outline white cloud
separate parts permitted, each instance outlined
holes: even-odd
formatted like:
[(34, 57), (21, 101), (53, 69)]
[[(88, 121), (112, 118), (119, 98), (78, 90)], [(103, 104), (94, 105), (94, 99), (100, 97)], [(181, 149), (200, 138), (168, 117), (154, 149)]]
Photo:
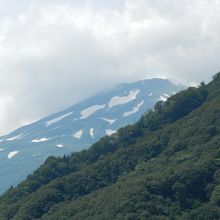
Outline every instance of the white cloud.
[(177, 0), (127, 0), (103, 1), (99, 0), (87, 1), (79, 1), (21, 0), (14, 3), (13, 7), (6, 1), (0, 1), (0, 87), (0, 133), (5, 133), (26, 122), (32, 121), (70, 105), (103, 89), (116, 83), (141, 79), (158, 75), (187, 82), (199, 82), (203, 80), (210, 80), (212, 74), (220, 70), (220, 65), (218, 60), (220, 49), (220, 17), (219, 13), (220, 7), (220, 2), (215, 0)]

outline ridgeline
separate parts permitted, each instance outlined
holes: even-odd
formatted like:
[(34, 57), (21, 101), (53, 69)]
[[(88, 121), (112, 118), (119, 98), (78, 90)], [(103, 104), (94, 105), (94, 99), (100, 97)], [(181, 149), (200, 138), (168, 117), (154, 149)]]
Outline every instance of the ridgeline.
[(109, 220), (113, 219), (122, 220), (205, 220), (220, 219), (220, 73), (213, 76), (213, 81), (206, 85), (202, 82), (199, 88), (189, 88), (171, 97), (165, 102), (158, 102), (152, 110), (143, 115), (136, 124), (127, 126), (118, 130), (116, 134), (102, 138), (89, 149), (67, 156), (57, 158), (49, 157), (46, 162), (23, 182), (16, 187), (9, 190), (0, 198), (0, 219), (27, 220), (37, 219), (46, 220)]

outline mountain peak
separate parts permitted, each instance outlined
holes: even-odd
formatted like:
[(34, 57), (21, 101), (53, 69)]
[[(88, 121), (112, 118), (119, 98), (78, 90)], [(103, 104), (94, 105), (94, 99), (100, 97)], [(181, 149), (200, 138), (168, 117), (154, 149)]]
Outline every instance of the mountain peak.
[[(49, 156), (61, 156), (85, 149), (102, 137), (106, 135), (110, 135), (114, 133), (120, 128), (128, 124), (132, 124), (138, 120), (142, 114), (154, 106), (157, 101), (162, 100), (164, 101), (182, 88), (174, 84), (167, 80), (155, 78), (157, 79), (150, 79), (142, 80), (132, 83), (120, 84), (113, 89), (96, 95), (55, 114), (51, 115), (33, 123), (19, 128), (5, 136), (1, 137), (0, 166), (5, 168), (0, 170), (0, 175), (5, 177), (5, 182), (0, 185), (0, 193), (11, 185), (15, 185), (23, 179), (41, 164)], [(17, 151), (9, 160), (8, 156)], [(15, 177), (14, 173), (20, 174)], [(27, 162), (30, 166), (26, 166)]]

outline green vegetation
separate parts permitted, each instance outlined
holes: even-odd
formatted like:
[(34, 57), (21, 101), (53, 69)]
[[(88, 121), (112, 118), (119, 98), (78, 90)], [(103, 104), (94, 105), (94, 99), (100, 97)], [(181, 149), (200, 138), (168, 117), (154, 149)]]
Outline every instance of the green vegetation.
[(199, 88), (190, 88), (171, 97), (166, 103), (159, 102), (152, 111), (145, 114), (136, 124), (120, 129), (117, 134), (103, 138), (89, 149), (61, 158), (50, 157), (44, 164), (17, 187), (9, 189), (0, 199), (0, 219), (29, 220), (35, 219), (50, 220), (108, 220), (112, 219), (125, 220), (143, 220), (148, 219), (157, 220), (209, 220), (220, 219), (220, 72), (213, 77), (213, 81), (206, 86), (203, 82)]

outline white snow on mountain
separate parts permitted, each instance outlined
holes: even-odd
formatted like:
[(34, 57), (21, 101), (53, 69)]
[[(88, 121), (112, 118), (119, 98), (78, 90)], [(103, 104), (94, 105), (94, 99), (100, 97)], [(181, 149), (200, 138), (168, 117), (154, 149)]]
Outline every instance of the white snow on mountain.
[(55, 145), (59, 148), (63, 148), (63, 146), (64, 145), (60, 144)]
[(106, 131), (106, 134), (110, 136), (111, 135), (117, 132), (117, 131), (109, 129), (104, 130)]
[(84, 119), (87, 118), (93, 114), (97, 111), (101, 109), (105, 108), (105, 105), (95, 105), (93, 106), (92, 106), (86, 109), (81, 112), (81, 115), (80, 119)]
[(43, 137), (45, 138), (35, 139), (30, 142), (35, 143), (44, 142), (49, 140), (50, 139)]
[(135, 90), (136, 89), (132, 90), (131, 90), (128, 95), (129, 96), (118, 96), (112, 97), (108, 105), (110, 109), (111, 108), (114, 107), (114, 106), (126, 104), (132, 101), (133, 100), (135, 100), (137, 96), (140, 92), (140, 90), (139, 89)]
[(77, 139), (81, 139), (81, 138), (83, 134), (83, 130), (80, 130), (78, 131), (73, 134), (73, 137)]
[(165, 97), (161, 95), (159, 99), (157, 100), (159, 101), (163, 101), (163, 102), (167, 100), (167, 97)]
[(93, 139), (94, 137), (94, 128), (90, 128), (90, 135)]
[(116, 121), (116, 119), (112, 119), (102, 118), (101, 119), (107, 122), (111, 125)]
[(56, 130), (62, 127), (63, 126), (59, 126), (52, 128), (52, 130)]
[[(160, 82), (154, 81), (138, 82), (128, 84), (126, 83), (115, 87), (109, 90), (104, 91), (84, 101), (83, 100), (61, 111), (43, 118), (28, 125), (21, 127), (10, 133), (0, 137), (0, 168), (0, 176), (4, 176), (0, 186), (0, 195), (4, 192), (12, 185), (16, 185), (24, 179), (43, 163), (48, 156), (58, 156), (68, 155), (72, 152), (77, 152), (84, 149), (87, 149), (94, 143), (104, 136), (118, 136), (117, 130), (129, 124), (135, 123), (142, 114), (152, 108), (157, 101), (161, 98), (165, 101), (173, 92), (178, 91), (178, 87), (166, 81), (161, 80)], [(19, 170), (14, 168), (19, 166)], [(4, 175), (8, 173), (12, 175)]]
[(171, 96), (165, 93), (163, 95), (169, 98)]
[(13, 151), (8, 154), (8, 159), (14, 158), (13, 157), (17, 154), (18, 154), (19, 151)]
[(130, 111), (124, 113), (123, 116), (126, 117), (131, 115), (139, 111), (141, 106), (144, 104), (144, 100), (141, 101), (143, 102), (141, 102)]
[(14, 136), (7, 139), (5, 140), (9, 141), (12, 141), (17, 139), (21, 139), (22, 138), (22, 134), (21, 134)]
[(73, 112), (69, 112), (69, 113), (63, 115), (53, 119), (46, 122), (45, 123), (47, 127), (53, 124), (58, 122), (63, 119), (71, 115), (72, 113), (73, 115)]

